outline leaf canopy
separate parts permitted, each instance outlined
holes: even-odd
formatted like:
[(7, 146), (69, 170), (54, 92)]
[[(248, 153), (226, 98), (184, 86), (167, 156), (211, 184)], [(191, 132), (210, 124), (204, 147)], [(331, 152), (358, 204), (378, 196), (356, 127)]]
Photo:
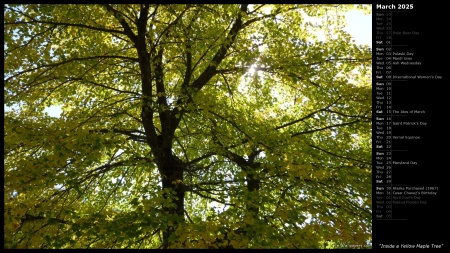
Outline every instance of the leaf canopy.
[[(142, 4), (88, 5), (50, 4), (24, 5), (6, 4), (4, 8), (4, 104), (12, 109), (4, 114), (4, 248), (310, 248), (343, 247), (352, 244), (366, 245), (371, 238), (371, 48), (354, 44), (351, 36), (342, 29), (345, 25), (344, 12), (352, 7), (370, 12), (370, 6), (336, 5), (230, 5), (156, 5)], [(61, 117), (52, 117), (44, 110), (50, 106), (61, 106)]]

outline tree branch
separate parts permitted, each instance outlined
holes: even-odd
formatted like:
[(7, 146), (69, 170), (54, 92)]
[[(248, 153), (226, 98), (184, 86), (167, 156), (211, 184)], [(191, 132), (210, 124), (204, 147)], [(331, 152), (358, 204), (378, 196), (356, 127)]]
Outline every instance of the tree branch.
[(28, 214), (26, 214), (25, 217), (22, 217), (21, 220), (22, 223), (30, 222), (39, 220), (43, 220), (48, 219), (49, 221), (53, 221), (58, 223), (67, 224), (71, 224), (71, 223), (62, 219), (56, 218), (47, 218), (43, 216), (36, 216)]
[(46, 67), (52, 68), (69, 63), (75, 61), (80, 61), (96, 59), (125, 59), (133, 61), (137, 61), (139, 59), (130, 57), (122, 56), (112, 56), (104, 55), (102, 56), (97, 56), (81, 57), (69, 59), (64, 61), (58, 62), (51, 64), (46, 64), (32, 68), (21, 71), (16, 73), (17, 74), (12, 75), (6, 79), (5, 78), (5, 82), (9, 81), (9, 80), (25, 73), (37, 70), (43, 68), (48, 68)]
[(121, 93), (132, 94), (137, 96), (141, 96), (141, 94), (136, 92), (131, 91), (127, 91), (118, 89), (102, 84), (92, 81), (82, 78), (72, 77), (74, 78), (70, 78), (70, 80), (81, 81), (82, 81), (86, 82), (95, 86), (101, 87), (115, 91)]
[(136, 44), (137, 42), (137, 37), (133, 32), (128, 24), (123, 17), (123, 14), (117, 10), (116, 10), (113, 8), (108, 4), (102, 4), (108, 11), (112, 12), (114, 16), (119, 22), (122, 26), (124, 30), (122, 33), (126, 35), (130, 38), (132, 42)]
[(370, 165), (373, 163), (367, 162), (360, 160), (345, 156), (342, 156), (331, 152), (318, 147), (314, 145), (308, 144), (311, 147), (326, 153), (333, 156), (344, 159), (349, 160), (357, 161), (358, 162), (364, 164)]
[[(97, 130), (89, 130), (90, 133), (97, 133), (95, 132), (102, 133), (109, 133), (113, 132), (114, 133), (118, 133), (123, 134), (130, 137), (130, 139), (141, 142), (145, 141), (145, 139), (146, 137), (144, 132), (137, 130), (129, 130), (111, 129), (99, 129)], [(143, 135), (137, 135), (133, 133), (138, 133)]]
[[(225, 57), (229, 49), (233, 44), (236, 38), (238, 33), (242, 28), (242, 13), (247, 11), (248, 4), (242, 4), (237, 18), (233, 24), (224, 42), (216, 53), (211, 61), (208, 66), (200, 75), (190, 86), (196, 92), (200, 90), (215, 74), (217, 74), (216, 70)], [(175, 119), (178, 123), (184, 111), (182, 108), (181, 110), (176, 107), (171, 115), (179, 115), (178, 119)], [(182, 106), (182, 100), (183, 99), (179, 98), (175, 104)], [(189, 98), (189, 102), (193, 99)], [(182, 95), (188, 95), (187, 93)]]
[(340, 95), (340, 97), (329, 105), (324, 108), (319, 109), (297, 120), (295, 120), (293, 121), (277, 127), (276, 126), (275, 130), (279, 130), (280, 129), (294, 124), (302, 121), (313, 116), (315, 114), (322, 111), (328, 110), (329, 106), (330, 107), (339, 101), (342, 97)]
[(291, 137), (300, 136), (298, 135), (313, 133), (315, 132), (324, 130), (329, 129), (336, 127), (344, 126), (353, 124), (362, 122), (366, 122), (367, 121), (354, 120), (356, 121), (347, 122), (339, 124), (331, 125), (330, 125), (326, 127), (315, 129), (305, 131), (292, 134)]
[(70, 23), (59, 22), (47, 21), (37, 20), (33, 18), (32, 17), (32, 21), (27, 21), (7, 22), (3, 23), (6, 25), (13, 25), (28, 24), (32, 24), (36, 23), (39, 24), (48, 24), (60, 26), (76, 27), (87, 28), (87, 29), (99, 31), (111, 33), (125, 34), (123, 31), (105, 28), (91, 26), (87, 25)]

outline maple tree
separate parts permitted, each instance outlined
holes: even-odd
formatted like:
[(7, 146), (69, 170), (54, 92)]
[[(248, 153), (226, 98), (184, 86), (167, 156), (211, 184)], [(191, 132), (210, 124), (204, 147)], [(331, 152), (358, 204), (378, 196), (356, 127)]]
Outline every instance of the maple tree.
[[(20, 5), (6, 4), (4, 8), (4, 103), (12, 109), (4, 113), (4, 248), (316, 248), (366, 245), (371, 235), (371, 47), (354, 44), (345, 29), (344, 11), (357, 7), (370, 13), (370, 6), (336, 5), (195, 5), (127, 5)], [(63, 107), (60, 117), (51, 117), (44, 109), (56, 105)]]

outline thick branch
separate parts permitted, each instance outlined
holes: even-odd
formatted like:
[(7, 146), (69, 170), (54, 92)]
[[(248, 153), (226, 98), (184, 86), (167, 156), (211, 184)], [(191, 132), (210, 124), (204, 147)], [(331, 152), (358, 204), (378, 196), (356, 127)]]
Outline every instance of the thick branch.
[(102, 4), (108, 11), (112, 12), (114, 16), (119, 22), (122, 26), (124, 30), (123, 34), (127, 35), (131, 40), (132, 42), (136, 44), (137, 42), (137, 38), (135, 34), (133, 32), (128, 24), (125, 20), (122, 13), (116, 10), (109, 5), (107, 4)]
[(161, 122), (163, 134), (164, 134), (165, 130), (165, 126), (169, 125), (168, 124), (167, 119), (167, 115), (169, 108), (168, 109), (168, 104), (166, 96), (166, 92), (164, 84), (163, 73), (163, 62), (162, 64), (163, 49), (160, 49), (154, 59), (155, 63), (155, 75), (156, 83), (157, 99), (159, 110), (159, 114)]
[(226, 39), (218, 51), (214, 56), (212, 60), (204, 72), (192, 83), (192, 87), (196, 90), (200, 90), (216, 73), (217, 66), (221, 63), (225, 56), (227, 52), (234, 42), (236, 38), (238, 33), (242, 28), (242, 12), (247, 12), (247, 4), (242, 4), (240, 10), (241, 10)]
[[(200, 75), (190, 86), (194, 89), (194, 93), (198, 91), (217, 73), (217, 66), (222, 62), (231, 46), (232, 46), (236, 38), (238, 33), (242, 28), (242, 13), (246, 13), (248, 4), (242, 4), (238, 16), (230, 30), (224, 42), (216, 53), (206, 69)], [(178, 122), (184, 112), (176, 107), (172, 113), (172, 117), (176, 118), (175, 115), (179, 117), (175, 120)], [(175, 104), (182, 106), (182, 98), (179, 98)], [(183, 92), (187, 92), (186, 88)], [(189, 98), (189, 102), (193, 99)], [(185, 95), (190, 95), (188, 94), (182, 94)]]

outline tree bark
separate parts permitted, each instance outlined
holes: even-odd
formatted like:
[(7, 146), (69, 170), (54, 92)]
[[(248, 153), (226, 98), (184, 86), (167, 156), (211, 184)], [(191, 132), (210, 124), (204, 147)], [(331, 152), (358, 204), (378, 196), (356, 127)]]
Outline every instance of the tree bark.
[(167, 228), (163, 230), (163, 248), (169, 248), (171, 244), (170, 236), (175, 232), (177, 225), (184, 222), (184, 195), (185, 191), (183, 183), (183, 175), (185, 166), (181, 160), (174, 155), (171, 154), (167, 157), (168, 158), (158, 162), (158, 166), (162, 180), (162, 186), (164, 194), (164, 199), (169, 200), (167, 204), (163, 206), (164, 213), (172, 220), (172, 224), (167, 226)]

